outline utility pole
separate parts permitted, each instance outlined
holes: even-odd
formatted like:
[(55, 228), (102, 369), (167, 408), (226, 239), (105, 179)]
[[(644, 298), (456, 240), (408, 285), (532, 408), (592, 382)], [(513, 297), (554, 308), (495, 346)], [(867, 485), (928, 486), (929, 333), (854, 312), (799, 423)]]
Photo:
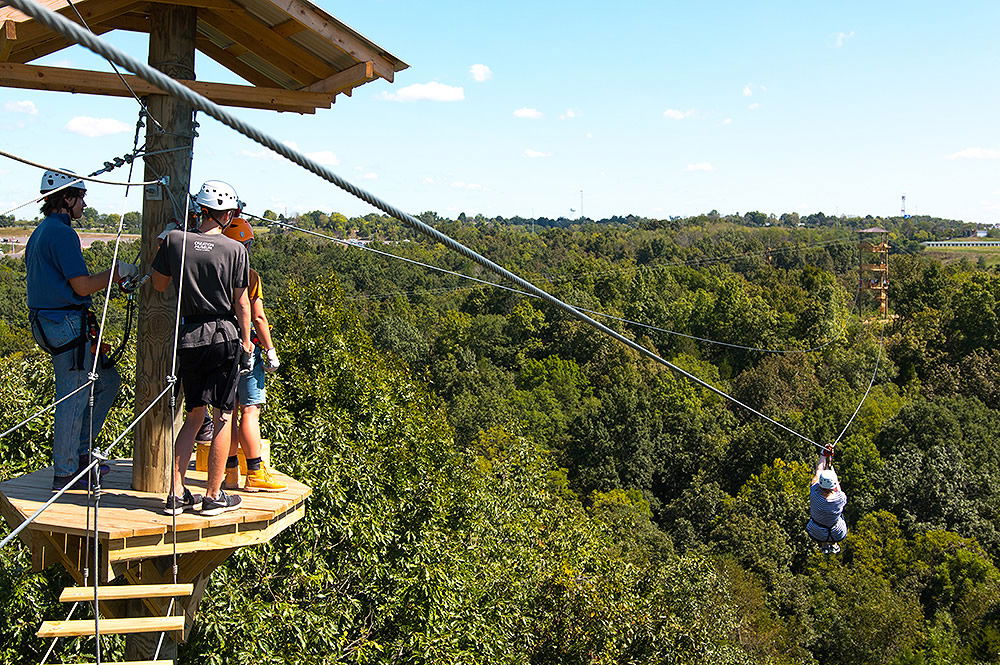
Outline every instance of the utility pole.
[(583, 198), (583, 191), (581, 188), (580, 193), (580, 216), (581, 220), (584, 219)]
[[(161, 294), (148, 281), (142, 288), (138, 321), (135, 409), (137, 415), (159, 394), (171, 372), (176, 297), (172, 288)], [(158, 235), (174, 216), (183, 225), (184, 204), (189, 190), (190, 168), (190, 149), (163, 153), (146, 159), (145, 180), (154, 180), (161, 174), (169, 174), (170, 183), (146, 191), (143, 204), (141, 266), (149, 266), (159, 246)], [(184, 408), (177, 408), (177, 423), (168, 399), (164, 396), (136, 426), (132, 486), (138, 490), (154, 493), (167, 493), (173, 467), (171, 429), (179, 429)], [(194, 62), (198, 8), (157, 3), (150, 6), (149, 63), (169, 76), (195, 81)], [(176, 98), (162, 94), (148, 96), (146, 147), (151, 151), (193, 146), (193, 117), (190, 105)], [(183, 401), (180, 381), (175, 387), (178, 403)], [(177, 203), (179, 210), (174, 210), (171, 200)]]

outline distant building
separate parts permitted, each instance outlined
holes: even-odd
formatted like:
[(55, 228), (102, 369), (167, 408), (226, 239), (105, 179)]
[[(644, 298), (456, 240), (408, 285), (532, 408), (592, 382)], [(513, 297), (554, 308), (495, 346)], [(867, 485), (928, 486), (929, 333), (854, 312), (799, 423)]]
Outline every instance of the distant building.
[(985, 229), (979, 229), (981, 230), (976, 230), (975, 235), (975, 236), (980, 238), (987, 237), (988, 231)]

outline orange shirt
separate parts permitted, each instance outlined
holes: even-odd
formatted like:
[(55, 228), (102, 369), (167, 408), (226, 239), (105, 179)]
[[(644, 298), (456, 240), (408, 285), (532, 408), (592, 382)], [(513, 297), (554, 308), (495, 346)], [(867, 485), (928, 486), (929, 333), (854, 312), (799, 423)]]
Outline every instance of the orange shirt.
[(258, 272), (251, 268), (249, 271), (249, 280), (247, 292), (249, 300), (252, 302), (263, 297), (261, 281)]

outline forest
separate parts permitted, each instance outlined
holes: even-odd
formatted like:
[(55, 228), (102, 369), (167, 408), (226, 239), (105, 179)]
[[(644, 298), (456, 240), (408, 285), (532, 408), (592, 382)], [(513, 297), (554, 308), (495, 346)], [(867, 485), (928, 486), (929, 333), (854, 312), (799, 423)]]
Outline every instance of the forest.
[[(259, 272), (282, 368), (268, 380), (269, 403), (260, 420), (276, 467), (313, 487), (305, 518), (270, 544), (242, 549), (215, 573), (180, 663), (618, 664), (623, 663), (968, 665), (1000, 662), (1000, 271), (966, 260), (944, 263), (922, 255), (920, 241), (968, 235), (975, 225), (937, 219), (712, 213), (659, 220), (629, 216), (593, 221), (420, 215), (421, 219), (572, 305), (614, 317), (599, 320), (724, 392), (817, 442), (839, 441), (835, 463), (848, 497), (849, 536), (837, 556), (824, 556), (804, 532), (816, 448), (537, 299), (273, 225), (260, 225), (250, 262)], [(52, 401), (51, 363), (28, 333), (23, 262), (3, 257), (0, 276), (0, 431)], [(59, 615), (58, 591), (70, 581), (57, 567), (33, 574), (28, 550), (17, 543), (0, 552), (0, 662), (39, 662), (47, 645), (33, 636), (39, 621)], [(339, 239), (372, 239), (367, 247), (489, 281), (496, 280), (466, 258), (425, 240), (390, 218), (314, 211), (286, 221)], [(890, 321), (878, 322), (872, 293), (859, 290), (858, 229), (884, 226), (891, 242)], [(44, 417), (0, 440), (0, 482), (49, 465), (51, 417)], [(120, 362), (125, 386), (101, 436), (114, 437), (132, 418), (133, 351)], [(82, 640), (60, 643), (54, 662), (84, 662), (91, 645)], [(84, 254), (94, 270), (108, 266), (114, 246), (99, 242)], [(122, 336), (124, 300), (112, 293), (109, 335)]]

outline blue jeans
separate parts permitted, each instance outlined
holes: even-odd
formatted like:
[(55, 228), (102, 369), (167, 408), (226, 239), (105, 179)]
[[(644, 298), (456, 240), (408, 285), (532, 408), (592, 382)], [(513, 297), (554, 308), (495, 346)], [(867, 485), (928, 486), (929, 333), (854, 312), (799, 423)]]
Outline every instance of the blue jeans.
[[(117, 395), (121, 380), (116, 368), (101, 368), (98, 363), (99, 378), (93, 386), (94, 396), (93, 423), (91, 428), (89, 402), (91, 388), (86, 388), (55, 406), (53, 454), (54, 475), (58, 477), (72, 476), (78, 471), (79, 457), (85, 455), (89, 456), (91, 430), (96, 438)], [(92, 344), (86, 343), (84, 348), (82, 368), (73, 369), (78, 359), (78, 349), (74, 348), (52, 356), (55, 380), (55, 396), (57, 400), (86, 383), (93, 364)], [(55, 347), (61, 346), (80, 336), (83, 324), (78, 311), (42, 311), (32, 323), (32, 333), (38, 343), (43, 344), (38, 330), (39, 326), (49, 344)]]

